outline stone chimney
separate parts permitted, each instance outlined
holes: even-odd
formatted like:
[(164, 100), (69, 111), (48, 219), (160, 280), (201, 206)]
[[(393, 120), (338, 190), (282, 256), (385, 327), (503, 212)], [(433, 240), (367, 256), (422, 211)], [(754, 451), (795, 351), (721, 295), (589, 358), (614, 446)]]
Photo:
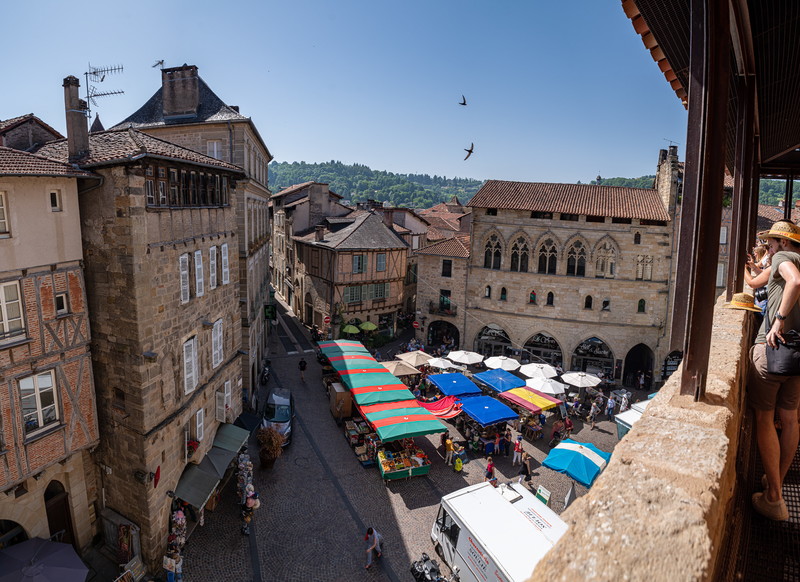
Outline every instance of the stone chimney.
[(393, 220), (394, 210), (388, 208), (383, 210), (383, 222), (391, 229), (393, 229)]
[(315, 241), (318, 242), (323, 241), (324, 239), (325, 228), (324, 225), (316, 225), (315, 230)]
[(680, 173), (677, 146), (670, 146), (668, 151), (662, 149), (659, 152), (658, 163), (654, 187), (658, 192), (669, 214), (674, 217), (677, 197), (679, 195)]
[(196, 117), (199, 104), (199, 80), (197, 67), (184, 64), (183, 66), (165, 69), (162, 70), (162, 112), (165, 120), (184, 119)]
[(73, 76), (68, 76), (63, 81), (65, 104), (68, 147), (68, 158), (70, 162), (75, 162), (89, 154), (88, 121), (86, 115), (88, 107), (86, 102), (79, 98), (79, 80)]

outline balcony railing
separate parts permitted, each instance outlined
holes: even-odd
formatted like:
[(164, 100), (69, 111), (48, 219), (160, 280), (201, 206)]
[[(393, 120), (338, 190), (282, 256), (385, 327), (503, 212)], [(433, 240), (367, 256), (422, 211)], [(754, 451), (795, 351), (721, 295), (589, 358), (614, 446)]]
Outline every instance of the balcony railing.
[(445, 305), (432, 301), (429, 304), (429, 314), (452, 316), (457, 316), (457, 306), (451, 304)]

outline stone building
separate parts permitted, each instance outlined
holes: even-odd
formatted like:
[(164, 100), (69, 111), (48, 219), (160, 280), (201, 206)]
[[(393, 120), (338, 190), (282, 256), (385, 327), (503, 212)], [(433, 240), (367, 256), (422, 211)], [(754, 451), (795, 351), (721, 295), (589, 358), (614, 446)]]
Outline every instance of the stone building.
[[(487, 181), (468, 205), (472, 208), (471, 246), (465, 279), (466, 295), (464, 304), (455, 306), (465, 312), (462, 318), (438, 315), (427, 324), (445, 329), (461, 338), (460, 346), (490, 355), (506, 354), (530, 360), (559, 364), (568, 369), (603, 372), (629, 384), (637, 371), (649, 372), (659, 381), (667, 355), (673, 266), (673, 217), (677, 188), (677, 150), (673, 147), (661, 153), (654, 189), (626, 188), (605, 186)], [(419, 287), (436, 287), (421, 280)], [(441, 280), (438, 271), (429, 276)]]
[[(243, 174), (238, 167), (131, 129), (89, 134), (75, 76), (64, 80), (68, 138), (45, 145), (38, 153), (88, 169), (102, 178), (98, 183), (79, 189), (81, 229), (92, 340), (92, 352), (101, 436), (96, 455), (105, 508), (101, 511), (106, 542), (117, 553), (117, 525), (124, 524), (132, 527), (131, 548), (153, 572), (157, 569), (166, 546), (172, 497), (180, 497), (201, 509), (207, 499), (196, 490), (218, 482), (200, 467), (187, 461), (192, 445), (197, 444), (194, 460), (200, 460), (214, 446), (215, 436), (227, 430), (241, 410), (242, 373), (238, 238), (235, 210), (239, 193), (234, 187)], [(203, 483), (191, 483), (193, 476)]]
[(420, 215), (430, 224), (426, 235), (426, 245), (459, 235), (469, 234), (471, 226), (471, 210), (460, 202), (457, 196), (453, 196), (447, 203), (437, 204), (430, 208), (418, 211)]
[(31, 151), (49, 141), (64, 138), (60, 133), (31, 113), (6, 120), (0, 120), (0, 146), (25, 151)]
[(199, 76), (196, 65), (162, 69), (162, 86), (141, 108), (111, 129), (133, 128), (213, 158), (234, 164), (245, 170), (245, 176), (237, 181), (236, 209), (238, 237), (240, 305), (241, 317), (242, 345), (248, 354), (242, 359), (244, 396), (251, 399), (266, 349), (269, 327), (264, 317), (264, 306), (269, 303), (269, 225), (268, 208), (270, 193), (268, 186), (268, 166), (272, 156), (252, 119), (239, 113), (239, 107), (226, 105)]
[(65, 163), (0, 146), (0, 381), (0, 493), (0, 544), (0, 548), (32, 537), (55, 538), (74, 545), (80, 551), (89, 545), (96, 531), (98, 486), (90, 453), (98, 443), (98, 426), (90, 349), (90, 331), (82, 260), (78, 192), (79, 187), (97, 186), (99, 177)]

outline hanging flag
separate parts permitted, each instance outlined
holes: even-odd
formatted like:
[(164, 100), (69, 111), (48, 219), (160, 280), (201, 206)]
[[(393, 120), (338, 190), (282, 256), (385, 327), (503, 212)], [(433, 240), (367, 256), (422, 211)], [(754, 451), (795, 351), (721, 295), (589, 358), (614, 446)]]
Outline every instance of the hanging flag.
[(565, 497), (564, 504), (565, 509), (576, 499), (575, 484), (573, 480), (569, 489)]

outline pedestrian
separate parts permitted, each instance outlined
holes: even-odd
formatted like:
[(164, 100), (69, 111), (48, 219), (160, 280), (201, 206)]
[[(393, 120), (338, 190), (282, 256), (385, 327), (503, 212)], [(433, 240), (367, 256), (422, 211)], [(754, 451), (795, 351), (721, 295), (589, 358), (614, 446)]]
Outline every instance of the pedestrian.
[(307, 367), (307, 363), (304, 358), (301, 358), (301, 359), (298, 364), (298, 369), (300, 373), (301, 380), (304, 382), (305, 380), (304, 374)]
[(175, 567), (175, 582), (183, 582), (182, 569), (183, 564), (182, 557), (177, 551), (174, 555)]
[(493, 460), (490, 455), (487, 459), (487, 467), (485, 473), (485, 482), (491, 482), (494, 478), (494, 465)]
[(447, 466), (451, 465), (453, 461), (454, 447), (453, 442), (449, 432), (445, 441), (445, 450), (446, 454), (445, 459)]
[(614, 409), (615, 411), (616, 402), (614, 396), (612, 395), (608, 400), (606, 408), (606, 413), (609, 419), (613, 419)]
[[(765, 491), (752, 494), (752, 502), (756, 511), (771, 520), (784, 521), (790, 517), (782, 493), (782, 485), (796, 452), (798, 443), (798, 404), (800, 400), (800, 375), (777, 375), (768, 371), (767, 346), (776, 350), (779, 342), (783, 342), (800, 329), (800, 307), (797, 302), (800, 295), (800, 227), (788, 221), (777, 221), (769, 230), (758, 234), (759, 238), (766, 239), (772, 259), (771, 271), (767, 285), (767, 308), (766, 323), (760, 329), (750, 353), (752, 362), (747, 389), (748, 402), (755, 410), (757, 443), (765, 471), (762, 481)], [(781, 423), (781, 435), (777, 434), (774, 420), (776, 409)]]
[(514, 454), (512, 460), (512, 466), (522, 462), (523, 445), (522, 441), (523, 439), (522, 435), (519, 435), (516, 440), (514, 444)]
[(624, 411), (628, 410), (629, 405), (628, 394), (626, 393), (622, 398), (620, 408), (620, 412), (624, 412)]
[(504, 452), (504, 456), (508, 457), (510, 452), (513, 439), (512, 432), (510, 427), (507, 427), (504, 435), (503, 446)]
[(574, 428), (574, 423), (568, 415), (564, 420), (564, 437), (565, 439), (570, 437), (571, 433)]
[(502, 439), (503, 439), (501, 431), (497, 431), (495, 434), (493, 454), (498, 455), (502, 454)]
[(365, 567), (367, 570), (372, 566), (373, 552), (374, 551), (378, 559), (382, 556), (383, 548), (383, 537), (377, 530), (370, 526), (367, 531), (364, 539), (367, 543), (367, 551), (366, 549), (367, 559)]
[(591, 423), (591, 430), (595, 430), (596, 419), (600, 412), (600, 408), (595, 400), (591, 406), (590, 414), (589, 419)]
[(531, 480), (530, 456), (527, 452), (522, 455), (521, 465), (518, 474), (519, 476), (518, 481), (519, 485), (523, 483), (523, 480), (527, 482)]

